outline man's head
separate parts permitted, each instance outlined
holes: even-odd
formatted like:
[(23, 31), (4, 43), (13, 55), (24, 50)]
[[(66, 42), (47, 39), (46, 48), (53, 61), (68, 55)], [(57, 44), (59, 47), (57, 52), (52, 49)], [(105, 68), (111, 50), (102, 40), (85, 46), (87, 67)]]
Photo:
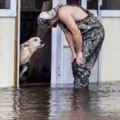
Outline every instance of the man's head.
[(38, 17), (38, 24), (42, 25), (40, 26), (43, 27), (49, 24), (49, 22), (56, 16), (56, 12), (53, 8), (52, 10), (48, 11), (41, 12)]

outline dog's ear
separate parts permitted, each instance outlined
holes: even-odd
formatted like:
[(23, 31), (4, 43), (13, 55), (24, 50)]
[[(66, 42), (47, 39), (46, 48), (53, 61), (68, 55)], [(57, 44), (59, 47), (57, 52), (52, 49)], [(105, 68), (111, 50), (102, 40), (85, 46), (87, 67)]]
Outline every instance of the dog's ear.
[(25, 42), (23, 45), (23, 47), (27, 47), (31, 45), (30, 44), (29, 42)]

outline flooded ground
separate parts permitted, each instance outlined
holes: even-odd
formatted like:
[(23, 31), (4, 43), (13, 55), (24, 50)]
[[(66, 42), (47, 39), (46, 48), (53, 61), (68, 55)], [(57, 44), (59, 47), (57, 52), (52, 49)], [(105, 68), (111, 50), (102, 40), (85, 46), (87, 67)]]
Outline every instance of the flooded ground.
[(21, 88), (17, 90), (13, 88), (10, 88), (0, 89), (0, 120), (120, 120), (120, 82), (116, 82), (118, 83), (103, 84), (99, 84), (99, 85), (95, 84), (91, 84), (89, 88), (89, 90), (79, 89), (81, 90), (74, 90), (72, 86), (69, 85), (65, 86), (60, 86), (56, 88), (51, 88), (48, 86), (43, 86), (21, 87)]

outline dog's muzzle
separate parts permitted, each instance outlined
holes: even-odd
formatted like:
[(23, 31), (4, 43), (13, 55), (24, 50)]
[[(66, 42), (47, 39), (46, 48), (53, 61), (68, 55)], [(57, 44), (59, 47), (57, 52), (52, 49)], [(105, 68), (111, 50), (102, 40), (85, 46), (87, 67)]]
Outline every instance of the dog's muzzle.
[(40, 48), (41, 48), (45, 46), (45, 43), (41, 42), (40, 43), (39, 49)]

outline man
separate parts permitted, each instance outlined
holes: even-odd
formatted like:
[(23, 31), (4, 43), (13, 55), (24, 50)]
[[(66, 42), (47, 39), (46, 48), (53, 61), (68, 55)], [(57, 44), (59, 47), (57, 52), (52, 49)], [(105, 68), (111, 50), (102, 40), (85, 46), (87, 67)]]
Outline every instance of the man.
[(57, 5), (56, 7), (51, 10), (50, 11), (41, 13), (39, 17), (41, 21), (46, 19), (47, 20), (49, 21), (50, 26), (56, 26), (56, 24), (58, 24), (64, 33), (67, 41), (70, 47), (72, 54), (72, 58), (73, 62), (72, 63), (72, 67), (74, 79), (74, 87), (77, 88), (84, 88), (88, 87), (89, 82), (89, 78), (91, 70), (95, 62), (98, 57), (104, 38), (104, 29), (102, 25), (98, 19), (91, 13), (87, 10), (86, 10), (79, 6), (73, 5)]

